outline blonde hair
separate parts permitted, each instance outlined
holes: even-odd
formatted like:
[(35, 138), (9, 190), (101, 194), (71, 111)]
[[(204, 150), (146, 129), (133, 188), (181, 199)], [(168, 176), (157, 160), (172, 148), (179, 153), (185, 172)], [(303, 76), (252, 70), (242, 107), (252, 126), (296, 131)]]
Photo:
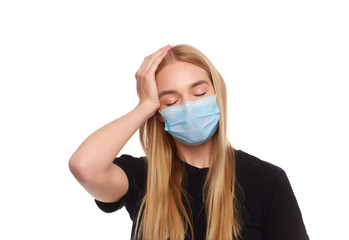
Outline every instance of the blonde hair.
[[(184, 239), (186, 233), (189, 229), (193, 238), (194, 236), (191, 220), (191, 211), (187, 212), (183, 202), (190, 206), (186, 193), (182, 187), (182, 181), (184, 174), (181, 164), (177, 160), (176, 148), (173, 139), (164, 129), (164, 124), (154, 115), (140, 127), (140, 138), (142, 146), (147, 156), (147, 181), (146, 192), (141, 204), (136, 223), (134, 239), (154, 240), (175, 239)], [(212, 162), (203, 189), (203, 198), (207, 215), (207, 222), (206, 239), (211, 240), (222, 239), (227, 240), (238, 239), (241, 232), (241, 222), (236, 194), (235, 159), (234, 149), (230, 144), (227, 137), (227, 100), (225, 83), (220, 74), (206, 56), (198, 50), (191, 46), (182, 44), (172, 47), (157, 69), (156, 74), (166, 66), (177, 61), (189, 62), (205, 70), (213, 83), (217, 99), (217, 104), (220, 110), (219, 126), (212, 140), (211, 158)]]

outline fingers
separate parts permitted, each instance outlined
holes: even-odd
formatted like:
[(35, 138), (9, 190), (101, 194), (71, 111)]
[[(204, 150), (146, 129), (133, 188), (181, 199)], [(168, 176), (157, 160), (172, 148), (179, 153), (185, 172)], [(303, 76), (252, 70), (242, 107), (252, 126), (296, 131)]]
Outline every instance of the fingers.
[(162, 48), (161, 48), (152, 54), (146, 57), (143, 62), (136, 74), (136, 79), (138, 76), (142, 76), (146, 75), (146, 73), (150, 74), (155, 73), (156, 70), (158, 66), (167, 53), (171, 48), (171, 47), (172, 46), (168, 45)]
[(161, 58), (162, 61), (163, 58), (171, 48), (169, 45), (167, 45), (164, 47), (159, 49), (159, 50), (147, 57), (149, 60), (148, 59), (146, 69), (149, 70), (149, 69), (154, 63), (157, 59)]
[(158, 56), (156, 57), (158, 58), (155, 58), (151, 65), (149, 65), (148, 71), (154, 73), (155, 73), (155, 72), (157, 69), (159, 65), (162, 61), (163, 59), (167, 54), (169, 50), (163, 52)]
[(137, 93), (139, 97), (141, 103), (148, 101), (159, 104), (158, 93), (155, 78), (155, 72), (159, 65), (162, 60), (166, 55), (171, 48), (172, 47), (168, 45), (162, 48), (161, 48), (152, 54), (146, 57), (138, 71), (136, 72), (137, 88)]

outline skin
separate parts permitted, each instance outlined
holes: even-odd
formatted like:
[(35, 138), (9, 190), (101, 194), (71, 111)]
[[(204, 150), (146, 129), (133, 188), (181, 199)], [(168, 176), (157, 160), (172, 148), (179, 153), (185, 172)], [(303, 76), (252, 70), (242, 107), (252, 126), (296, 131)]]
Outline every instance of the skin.
[[(122, 169), (114, 164), (113, 161), (123, 147), (132, 136), (143, 123), (160, 109), (171, 106), (179, 105), (185, 101), (195, 101), (207, 96), (214, 95), (213, 87), (205, 71), (200, 68), (188, 63), (178, 62), (169, 65), (159, 72), (155, 80), (155, 72), (158, 66), (171, 47), (167, 45), (145, 58), (141, 66), (135, 75), (137, 82), (137, 91), (139, 98), (139, 103), (135, 108), (125, 115), (107, 124), (90, 135), (78, 148), (71, 157), (69, 161), (70, 170), (83, 187), (95, 198), (104, 202), (114, 202), (119, 200), (128, 192), (128, 179)], [(196, 167), (208, 167), (210, 164), (208, 157), (211, 144), (210, 140), (198, 146), (187, 146), (175, 140), (181, 159)], [(173, 92), (170, 94), (162, 94), (169, 91)], [(201, 83), (193, 87), (199, 80)]]

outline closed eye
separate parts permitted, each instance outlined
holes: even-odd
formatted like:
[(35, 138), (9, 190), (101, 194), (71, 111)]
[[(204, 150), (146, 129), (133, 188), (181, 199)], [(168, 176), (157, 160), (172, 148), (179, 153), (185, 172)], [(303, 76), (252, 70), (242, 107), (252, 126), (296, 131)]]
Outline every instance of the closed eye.
[(194, 96), (202, 96), (206, 94), (206, 92), (205, 92), (198, 94), (194, 94)]
[(170, 106), (175, 104), (178, 100), (175, 101), (171, 103), (167, 104), (166, 105), (166, 106)]

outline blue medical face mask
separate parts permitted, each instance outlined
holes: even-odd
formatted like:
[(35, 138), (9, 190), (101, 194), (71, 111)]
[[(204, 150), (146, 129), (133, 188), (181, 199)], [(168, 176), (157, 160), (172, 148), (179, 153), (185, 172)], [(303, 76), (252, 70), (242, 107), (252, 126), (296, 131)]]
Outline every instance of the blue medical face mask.
[(216, 102), (216, 96), (210, 96), (201, 99), (197, 101), (188, 102), (184, 102), (182, 105), (165, 108), (160, 111), (162, 115), (165, 122), (165, 131), (169, 132), (174, 138), (183, 143), (189, 145), (197, 145), (202, 143), (210, 139), (215, 132), (218, 126), (219, 118), (219, 109)]

